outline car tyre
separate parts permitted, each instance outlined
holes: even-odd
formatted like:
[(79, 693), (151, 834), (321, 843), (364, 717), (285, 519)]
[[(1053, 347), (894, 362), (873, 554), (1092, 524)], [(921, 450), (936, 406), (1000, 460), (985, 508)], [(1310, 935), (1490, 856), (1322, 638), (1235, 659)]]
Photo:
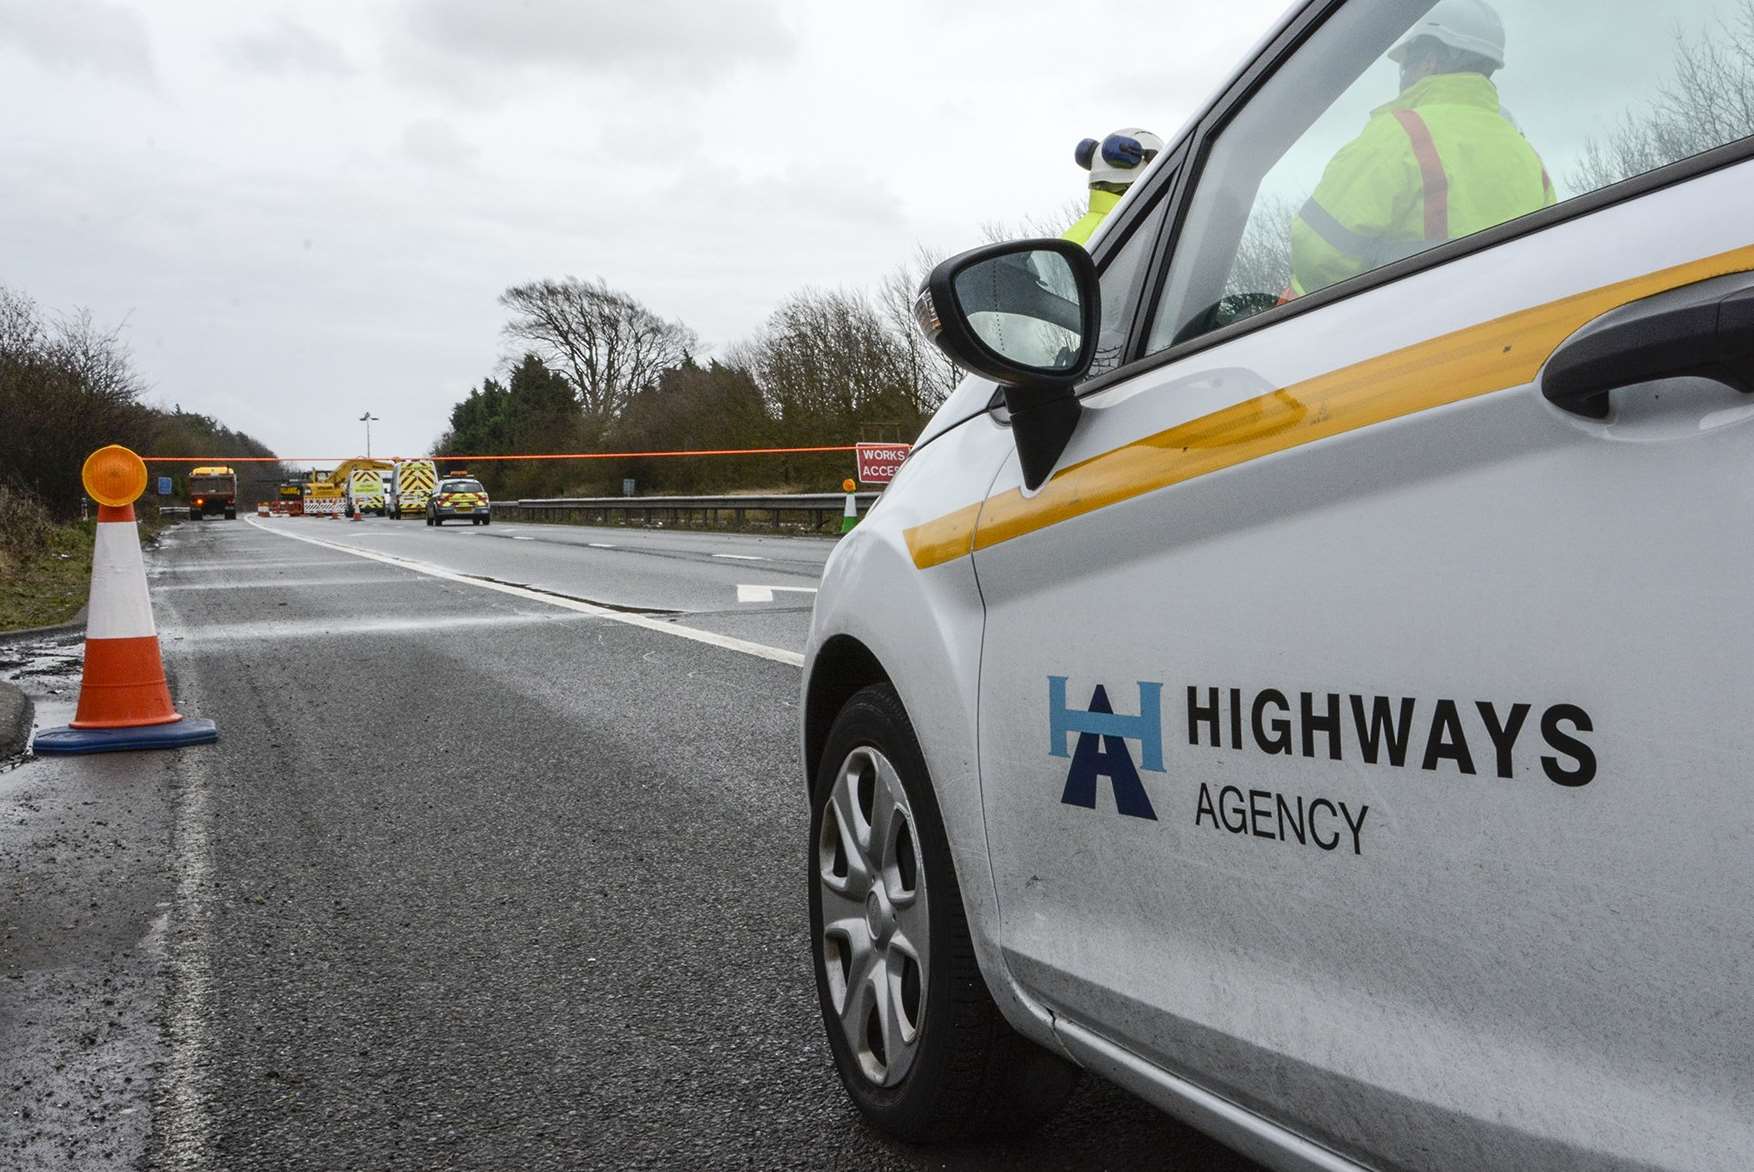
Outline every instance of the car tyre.
[(907, 1142), (938, 1142), (1026, 1132), (1055, 1115), (1079, 1080), (1078, 1068), (1020, 1036), (1004, 1021), (979, 971), (943, 824), (921, 750), (898, 694), (885, 683), (865, 688), (849, 699), (832, 726), (812, 794), (808, 878), (812, 951), (820, 1008), (837, 1072), (857, 1108), (876, 1128)]

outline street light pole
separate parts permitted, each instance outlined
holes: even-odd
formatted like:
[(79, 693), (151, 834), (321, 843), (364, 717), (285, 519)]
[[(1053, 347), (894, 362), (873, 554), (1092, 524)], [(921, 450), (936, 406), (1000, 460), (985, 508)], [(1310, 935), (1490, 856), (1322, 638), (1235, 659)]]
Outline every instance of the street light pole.
[(366, 455), (367, 459), (371, 459), (371, 435), (370, 424), (374, 421), (381, 421), (380, 418), (373, 415), (368, 411), (360, 416), (360, 421), (364, 422), (366, 426)]

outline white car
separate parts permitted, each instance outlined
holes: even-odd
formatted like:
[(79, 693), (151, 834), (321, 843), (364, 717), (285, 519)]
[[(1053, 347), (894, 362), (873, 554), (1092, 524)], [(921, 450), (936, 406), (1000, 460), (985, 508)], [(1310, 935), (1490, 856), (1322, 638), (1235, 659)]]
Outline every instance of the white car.
[[(1754, 581), (1754, 10), (1742, 0), (1496, 0), (1508, 66), (1488, 79), (1546, 169), (1551, 195), (1497, 223), (1467, 223), (1479, 188), (1441, 110), (1428, 112), (1451, 202), (1449, 231), (1381, 254), (1340, 280), (1302, 280), (1313, 238), (1365, 237), (1358, 208), (1385, 189), (1332, 193), (1370, 119), (1403, 90), (1392, 51), (1462, 6), (1457, 0), (1328, 0), (1297, 5), (1153, 164), (1084, 250), (1055, 240), (991, 246), (945, 261), (928, 281), (916, 316), (970, 376), (935, 415), (888, 491), (829, 559), (806, 652), (802, 742), (811, 809), (809, 918), (826, 1037), (848, 1094), (875, 1126), (916, 1142), (1023, 1129), (1053, 1113), (1084, 1067), (1276, 1168), (1754, 1168), (1754, 623), (1741, 609)], [(1687, 59), (1703, 45), (1744, 82), (1740, 108), (1720, 90), (1688, 113)], [(1412, 163), (1370, 180), (1408, 185), (1428, 215), (1443, 195)], [(1499, 110), (1467, 115), (1504, 141)]]

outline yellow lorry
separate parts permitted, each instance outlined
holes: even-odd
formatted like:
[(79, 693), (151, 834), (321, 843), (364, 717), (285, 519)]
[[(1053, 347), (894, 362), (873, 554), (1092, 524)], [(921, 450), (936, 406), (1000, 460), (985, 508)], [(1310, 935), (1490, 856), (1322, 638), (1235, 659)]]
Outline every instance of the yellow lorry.
[(234, 469), (228, 466), (196, 466), (187, 475), (186, 492), (190, 503), (189, 512), (191, 519), (201, 520), (211, 515), (222, 515), (227, 519), (236, 519), (237, 476)]

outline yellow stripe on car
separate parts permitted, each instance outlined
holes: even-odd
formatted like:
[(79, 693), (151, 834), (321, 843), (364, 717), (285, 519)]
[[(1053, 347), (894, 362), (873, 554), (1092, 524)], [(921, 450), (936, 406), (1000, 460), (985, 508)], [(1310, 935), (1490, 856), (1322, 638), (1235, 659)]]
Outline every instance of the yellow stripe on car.
[(1253, 398), (1060, 469), (1033, 498), (1012, 489), (907, 530), (904, 535), (916, 568), (927, 569), (1128, 499), (1265, 456), (1411, 414), (1531, 382), (1552, 352), (1578, 329), (1608, 311), (1655, 294), (1719, 276), (1754, 269), (1754, 245), (1585, 292), (1447, 334)]

